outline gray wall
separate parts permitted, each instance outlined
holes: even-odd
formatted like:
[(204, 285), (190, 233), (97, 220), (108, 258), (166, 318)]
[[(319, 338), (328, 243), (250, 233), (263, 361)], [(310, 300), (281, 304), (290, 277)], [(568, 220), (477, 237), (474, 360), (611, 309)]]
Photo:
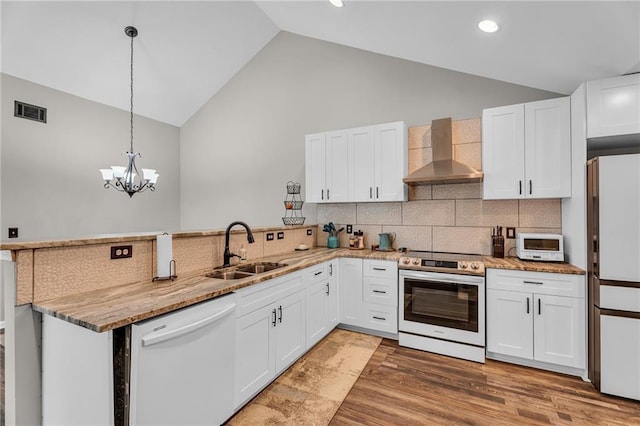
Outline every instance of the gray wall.
[[(402, 120), (409, 126), (429, 124), (432, 119), (451, 116), (454, 120), (481, 116), (483, 108), (556, 97), (556, 94), (394, 58), (288, 33), (282, 31), (181, 128), (180, 144), (181, 224), (182, 229), (221, 228), (234, 219), (242, 219), (255, 226), (279, 225), (284, 212), (285, 183), (290, 180), (304, 183), (304, 134)], [(316, 223), (315, 205), (305, 205), (307, 223)]]
[[(138, 167), (155, 168), (160, 175), (155, 193), (136, 194), (131, 200), (126, 194), (104, 189), (99, 169), (115, 165), (125, 165), (125, 158), (120, 155), (129, 148), (129, 113), (7, 75), (1, 74), (2, 118), (1, 173), (1, 240), (7, 240), (7, 227), (19, 226), (20, 238), (12, 241), (74, 237), (99, 234), (175, 230), (179, 228), (179, 128), (139, 116), (134, 116), (134, 148), (144, 156), (137, 161)], [(47, 124), (16, 118), (12, 115), (14, 99), (47, 108)]]

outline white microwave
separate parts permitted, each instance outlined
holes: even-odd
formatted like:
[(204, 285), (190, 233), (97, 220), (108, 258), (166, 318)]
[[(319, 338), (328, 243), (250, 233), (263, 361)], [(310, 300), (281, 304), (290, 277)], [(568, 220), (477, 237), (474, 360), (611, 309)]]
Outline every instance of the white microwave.
[(521, 233), (517, 235), (516, 244), (516, 253), (518, 258), (522, 260), (547, 261), (564, 261), (564, 252), (563, 235), (559, 234), (527, 233)]

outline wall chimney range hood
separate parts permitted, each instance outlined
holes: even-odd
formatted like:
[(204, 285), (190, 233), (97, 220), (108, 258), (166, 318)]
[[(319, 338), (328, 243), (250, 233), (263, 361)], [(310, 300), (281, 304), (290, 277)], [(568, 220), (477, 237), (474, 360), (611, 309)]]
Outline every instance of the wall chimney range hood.
[(429, 185), (459, 183), (466, 183), (481, 182), (483, 178), (483, 173), (457, 161), (453, 160), (452, 145), (452, 122), (451, 117), (432, 121), (431, 130), (432, 152), (433, 161), (411, 173), (406, 177), (402, 179), (404, 183), (411, 186), (418, 185)]

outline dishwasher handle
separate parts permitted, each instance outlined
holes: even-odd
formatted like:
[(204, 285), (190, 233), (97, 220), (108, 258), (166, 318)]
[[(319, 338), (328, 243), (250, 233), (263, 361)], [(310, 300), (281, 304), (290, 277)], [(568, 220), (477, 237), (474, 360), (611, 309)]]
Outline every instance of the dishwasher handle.
[(164, 342), (165, 341), (179, 337), (195, 331), (221, 319), (235, 310), (237, 304), (233, 303), (216, 313), (175, 329), (167, 331), (159, 331), (148, 335), (142, 338), (142, 346), (145, 347)]

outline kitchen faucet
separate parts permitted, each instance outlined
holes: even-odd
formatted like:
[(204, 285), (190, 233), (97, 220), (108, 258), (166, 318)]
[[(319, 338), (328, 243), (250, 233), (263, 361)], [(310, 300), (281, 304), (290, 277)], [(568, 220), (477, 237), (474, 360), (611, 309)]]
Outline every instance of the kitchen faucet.
[(232, 227), (236, 225), (240, 225), (244, 227), (247, 231), (247, 240), (250, 244), (255, 242), (255, 240), (251, 230), (247, 224), (243, 222), (239, 221), (234, 221), (226, 228), (225, 237), (225, 242), (223, 267), (231, 266), (230, 263), (230, 259), (233, 257), (241, 257), (238, 255), (230, 252), (229, 244), (230, 236), (230, 231)]

